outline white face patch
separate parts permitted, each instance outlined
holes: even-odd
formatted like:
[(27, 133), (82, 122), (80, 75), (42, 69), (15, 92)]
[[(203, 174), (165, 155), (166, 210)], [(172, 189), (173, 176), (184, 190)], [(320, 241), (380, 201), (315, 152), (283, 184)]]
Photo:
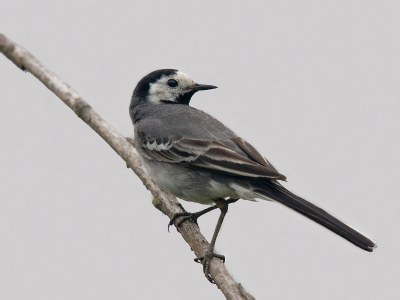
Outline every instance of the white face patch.
[[(158, 80), (154, 83), (150, 84), (149, 92), (147, 97), (147, 101), (150, 101), (156, 104), (161, 103), (161, 100), (175, 101), (180, 96), (190, 91), (195, 83), (184, 73), (178, 70), (177, 73), (169, 76), (164, 75)], [(170, 87), (167, 82), (171, 79), (177, 80), (178, 84), (176, 87)]]

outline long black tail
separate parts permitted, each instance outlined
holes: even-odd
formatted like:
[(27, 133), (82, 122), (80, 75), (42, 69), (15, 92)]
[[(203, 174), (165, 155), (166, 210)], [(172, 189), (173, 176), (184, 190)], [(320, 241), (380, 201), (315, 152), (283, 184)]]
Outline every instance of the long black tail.
[(318, 223), (339, 235), (359, 247), (367, 251), (372, 252), (376, 245), (374, 241), (347, 225), (337, 219), (325, 211), (298, 196), (295, 195), (286, 189), (276, 181), (264, 181), (253, 186), (254, 192), (266, 197), (272, 199), (285, 205)]

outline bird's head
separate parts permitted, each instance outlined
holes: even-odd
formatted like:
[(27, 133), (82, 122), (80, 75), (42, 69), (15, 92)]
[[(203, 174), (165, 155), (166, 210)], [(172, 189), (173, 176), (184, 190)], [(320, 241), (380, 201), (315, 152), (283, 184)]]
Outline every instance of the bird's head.
[(170, 104), (184, 104), (188, 105), (192, 96), (198, 91), (218, 88), (216, 86), (201, 84), (197, 84), (184, 73), (174, 69), (162, 69), (160, 70), (154, 71), (142, 78), (138, 83), (133, 93), (133, 98), (139, 99), (141, 101), (145, 101), (152, 104), (159, 104), (163, 103)]

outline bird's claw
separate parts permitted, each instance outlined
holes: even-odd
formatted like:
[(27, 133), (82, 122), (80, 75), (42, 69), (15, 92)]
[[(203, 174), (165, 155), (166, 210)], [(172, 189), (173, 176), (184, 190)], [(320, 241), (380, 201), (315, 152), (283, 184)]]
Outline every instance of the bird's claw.
[(177, 213), (173, 216), (168, 224), (168, 233), (169, 231), (169, 227), (172, 226), (177, 218), (182, 217), (176, 224), (176, 227), (180, 227), (184, 221), (190, 220), (197, 225), (198, 225), (197, 220), (199, 216), (197, 213), (190, 213), (185, 210), (181, 204), (179, 204), (180, 208), (184, 211), (183, 212)]
[(210, 264), (213, 257), (215, 257), (221, 259), (225, 264), (225, 256), (211, 252), (207, 252), (205, 255), (201, 256), (198, 257), (194, 259), (195, 262), (200, 263), (203, 265), (203, 273), (204, 273), (206, 278), (212, 283), (214, 284), (215, 282), (211, 275), (209, 273)]

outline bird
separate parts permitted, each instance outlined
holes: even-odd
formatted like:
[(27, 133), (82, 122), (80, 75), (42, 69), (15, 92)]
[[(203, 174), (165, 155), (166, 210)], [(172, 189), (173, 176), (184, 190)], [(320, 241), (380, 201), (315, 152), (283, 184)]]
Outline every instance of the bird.
[(144, 166), (155, 183), (159, 185), (162, 189), (183, 200), (211, 206), (197, 213), (189, 213), (182, 208), (182, 212), (174, 215), (169, 222), (169, 226), (176, 222), (177, 227), (187, 220), (191, 220), (197, 224), (197, 218), (206, 213), (215, 209), (220, 209), (220, 215), (209, 248), (204, 254), (194, 260), (202, 264), (204, 274), (209, 281), (215, 283), (208, 270), (214, 256), (225, 262), (225, 257), (214, 252), (215, 243), (229, 205), (240, 199), (254, 201), (258, 199), (279, 202), (330, 230), (364, 250), (372, 252), (376, 246), (375, 241), (334, 217), (322, 209), (286, 189), (279, 181), (286, 181), (286, 177), (282, 174), (262, 155), (249, 143), (208, 113), (204, 112), (189, 105), (193, 95), (198, 92), (217, 88), (216, 86), (196, 83), (184, 73), (175, 69), (161, 69), (152, 72), (142, 78), (135, 87), (129, 107), (129, 112), (134, 128), (134, 145)]

